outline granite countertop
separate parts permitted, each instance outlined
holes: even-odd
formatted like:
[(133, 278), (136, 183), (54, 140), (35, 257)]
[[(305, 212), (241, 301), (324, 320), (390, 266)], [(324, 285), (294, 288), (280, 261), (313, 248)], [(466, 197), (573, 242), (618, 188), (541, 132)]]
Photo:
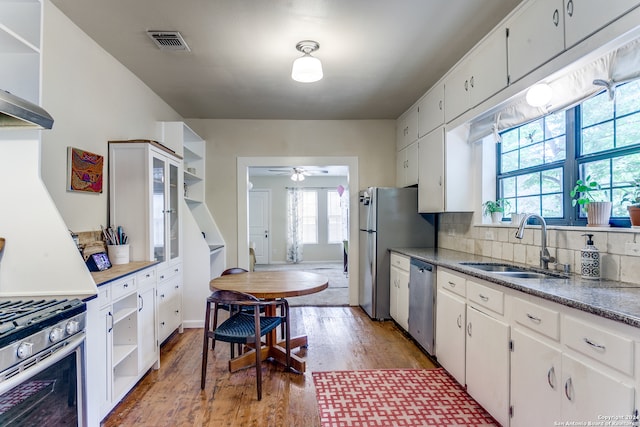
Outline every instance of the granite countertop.
[(552, 277), (541, 279), (525, 279), (509, 277), (471, 267), (461, 263), (470, 262), (508, 264), (530, 269), (535, 267), (488, 257), (443, 249), (424, 248), (392, 248), (391, 250), (435, 265), (440, 266), (519, 291), (616, 321), (640, 328), (640, 285), (608, 280), (584, 280), (579, 275), (571, 274), (567, 278), (557, 277)]

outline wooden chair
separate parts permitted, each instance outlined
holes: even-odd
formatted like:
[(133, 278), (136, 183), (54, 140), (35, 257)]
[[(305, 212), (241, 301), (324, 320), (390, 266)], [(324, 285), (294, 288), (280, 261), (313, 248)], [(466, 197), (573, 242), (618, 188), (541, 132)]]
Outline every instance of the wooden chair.
[[(232, 315), (234, 311), (238, 311), (238, 308), (231, 306), (227, 304), (218, 304), (213, 316), (213, 325), (209, 328), (213, 330), (217, 328), (218, 316), (218, 310), (223, 310), (229, 312), (229, 315)], [(249, 272), (243, 268), (237, 267), (233, 267), (225, 270), (221, 273), (221, 276), (233, 274), (239, 274)], [(235, 345), (231, 344), (231, 358), (235, 358), (234, 346)], [(215, 339), (213, 339), (211, 349), (215, 349)], [(237, 347), (240, 348), (240, 346)]]
[[(262, 395), (261, 338), (272, 331), (280, 325), (285, 325), (286, 364), (287, 370), (290, 366), (290, 334), (289, 307), (288, 302), (284, 299), (269, 301), (261, 300), (251, 295), (239, 292), (231, 291), (216, 290), (207, 299), (204, 334), (202, 362), (201, 389), (205, 388), (209, 339), (218, 340), (236, 344), (251, 346), (256, 356), (256, 369), (257, 399), (261, 401)], [(209, 328), (211, 311), (217, 312), (219, 304), (226, 304), (230, 306), (237, 306), (241, 309), (233, 314), (215, 329)], [(262, 309), (266, 309), (269, 305), (280, 309), (280, 315), (265, 316), (261, 314)], [(251, 308), (251, 314), (242, 308)], [(279, 310), (275, 309), (270, 311), (275, 313)]]

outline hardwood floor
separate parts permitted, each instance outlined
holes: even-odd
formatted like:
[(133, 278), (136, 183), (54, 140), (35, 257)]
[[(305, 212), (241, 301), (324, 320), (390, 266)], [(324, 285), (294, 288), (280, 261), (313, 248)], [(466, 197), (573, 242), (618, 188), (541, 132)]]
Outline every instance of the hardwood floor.
[(228, 373), (229, 345), (221, 342), (209, 356), (206, 389), (200, 390), (202, 329), (186, 329), (183, 334), (173, 334), (161, 349), (161, 369), (150, 371), (113, 411), (103, 421), (102, 426), (296, 426), (320, 426), (312, 371), (406, 368), (434, 368), (434, 363), (390, 321), (384, 322), (371, 321), (359, 307), (291, 307), (292, 335), (307, 333), (309, 340), (308, 349), (294, 349), (295, 354), (306, 357), (307, 369), (304, 374), (285, 372), (281, 366), (266, 361), (263, 366), (263, 399), (256, 401), (255, 369), (251, 368), (233, 374)]

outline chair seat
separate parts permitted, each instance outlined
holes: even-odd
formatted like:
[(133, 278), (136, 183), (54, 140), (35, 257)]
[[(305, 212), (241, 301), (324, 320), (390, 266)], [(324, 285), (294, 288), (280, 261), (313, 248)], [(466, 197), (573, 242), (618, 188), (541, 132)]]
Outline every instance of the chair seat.
[[(214, 339), (227, 342), (236, 343), (246, 343), (255, 341), (255, 319), (253, 313), (248, 313), (243, 311), (233, 315), (216, 328), (214, 332)], [(282, 323), (282, 317), (269, 317), (261, 316), (260, 321), (261, 335), (267, 334)]]

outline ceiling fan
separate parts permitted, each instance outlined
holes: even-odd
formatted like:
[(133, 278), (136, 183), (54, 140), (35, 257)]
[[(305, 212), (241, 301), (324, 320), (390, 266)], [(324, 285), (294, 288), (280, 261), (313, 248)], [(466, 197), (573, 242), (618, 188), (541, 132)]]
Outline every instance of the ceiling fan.
[(279, 168), (269, 169), (269, 172), (273, 172), (279, 175), (291, 175), (291, 180), (296, 181), (303, 181), (306, 176), (315, 175), (319, 175), (328, 174), (328, 170), (316, 168), (311, 168), (293, 167), (291, 168)]

